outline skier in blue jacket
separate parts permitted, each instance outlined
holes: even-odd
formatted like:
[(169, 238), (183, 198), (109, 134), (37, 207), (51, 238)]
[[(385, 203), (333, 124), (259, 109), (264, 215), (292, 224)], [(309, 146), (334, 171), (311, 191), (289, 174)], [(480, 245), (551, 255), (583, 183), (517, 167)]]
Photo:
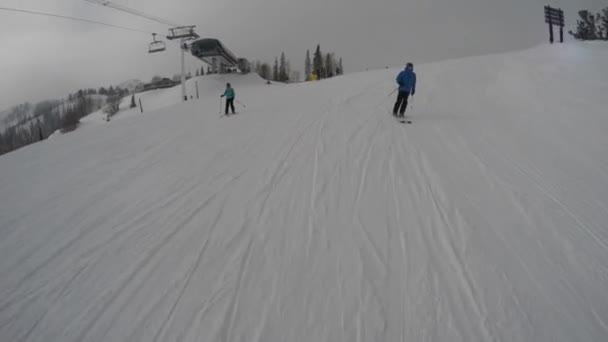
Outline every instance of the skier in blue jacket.
[(399, 90), (398, 97), (393, 110), (393, 115), (397, 117), (403, 118), (408, 104), (408, 99), (410, 95), (414, 96), (416, 89), (416, 75), (414, 72), (414, 67), (412, 63), (407, 63), (405, 70), (401, 71), (397, 77), (396, 80), (399, 85)]

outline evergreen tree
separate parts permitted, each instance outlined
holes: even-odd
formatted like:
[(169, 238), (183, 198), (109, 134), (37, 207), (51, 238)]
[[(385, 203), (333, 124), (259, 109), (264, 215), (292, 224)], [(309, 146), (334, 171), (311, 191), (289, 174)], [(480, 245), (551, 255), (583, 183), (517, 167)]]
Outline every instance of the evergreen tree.
[(602, 31), (604, 32), (603, 37), (604, 40), (608, 40), (608, 7), (602, 10), (601, 20), (600, 23)]
[(197, 67), (195, 74), (196, 77), (200, 76), (200, 71)]
[(317, 75), (318, 79), (320, 79), (324, 77), (323, 70), (323, 56), (320, 49), (320, 45), (317, 45), (316, 51), (315, 51), (313, 59), (313, 70), (316, 75)]
[(286, 58), (284, 52), (281, 53), (279, 72), (279, 81), (282, 82), (288, 82), (289, 80), (289, 76), (287, 68), (288, 68)]
[(569, 32), (575, 39), (580, 40), (596, 40), (598, 37), (596, 22), (596, 16), (590, 13), (586, 10), (582, 10), (578, 13), (581, 19), (577, 21), (577, 27), (576, 32), (570, 31)]
[(305, 68), (305, 81), (310, 81), (311, 79), (312, 68), (310, 56), (310, 51), (308, 50), (306, 51)]
[(328, 79), (329, 78), (333, 77), (335, 74), (335, 64), (333, 54), (329, 53), (326, 55), (325, 62), (325, 75)]
[(272, 79), (274, 81), (278, 81), (279, 79), (279, 68), (278, 59), (276, 56), (275, 59), (273, 70)]
[(107, 95), (110, 96), (112, 96), (116, 94), (115, 89), (114, 90), (113, 86), (110, 86), (108, 90), (108, 91)]
[(130, 108), (134, 108), (137, 107), (134, 94), (133, 94), (131, 99), (131, 103)]
[(200, 75), (202, 76), (206, 74), (205, 73), (204, 66), (202, 66), (200, 71)]

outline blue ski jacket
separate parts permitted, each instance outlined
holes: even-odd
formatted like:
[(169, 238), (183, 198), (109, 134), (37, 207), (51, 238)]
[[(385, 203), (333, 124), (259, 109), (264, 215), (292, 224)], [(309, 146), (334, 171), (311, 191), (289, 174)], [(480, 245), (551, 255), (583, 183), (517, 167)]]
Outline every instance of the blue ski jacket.
[(396, 79), (396, 80), (399, 85), (399, 91), (409, 93), (414, 95), (416, 90), (416, 74), (410, 69), (406, 68), (406, 69), (400, 72)]

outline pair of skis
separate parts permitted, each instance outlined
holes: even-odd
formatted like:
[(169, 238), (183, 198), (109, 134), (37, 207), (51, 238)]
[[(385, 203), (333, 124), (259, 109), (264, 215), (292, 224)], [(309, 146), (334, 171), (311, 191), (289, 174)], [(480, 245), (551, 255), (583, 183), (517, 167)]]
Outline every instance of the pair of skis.
[(408, 118), (404, 116), (405, 117), (401, 117), (395, 116), (393, 114), (393, 116), (399, 123), (404, 124), (412, 124), (412, 121)]

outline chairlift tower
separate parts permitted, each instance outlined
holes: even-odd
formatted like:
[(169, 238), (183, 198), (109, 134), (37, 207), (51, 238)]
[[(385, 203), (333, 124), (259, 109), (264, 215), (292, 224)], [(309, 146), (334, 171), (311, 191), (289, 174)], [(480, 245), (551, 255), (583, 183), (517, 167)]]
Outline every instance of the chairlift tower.
[(185, 69), (185, 53), (188, 48), (187, 41), (197, 39), (200, 37), (194, 30), (195, 26), (183, 26), (169, 29), (170, 34), (166, 38), (170, 40), (180, 39), (181, 61), (181, 80), (182, 96), (184, 101), (187, 101), (186, 87), (185, 84), (186, 80)]
[[(170, 26), (178, 26), (173, 28), (169, 29), (170, 34), (166, 38), (170, 40), (179, 39), (181, 40), (180, 47), (181, 52), (182, 68), (181, 82), (182, 84), (182, 94), (185, 102), (187, 99), (185, 84), (185, 48), (188, 48), (187, 41), (190, 40), (198, 39), (199, 35), (194, 30), (195, 26), (180, 26), (164, 19), (146, 14), (140, 11), (121, 5), (115, 4), (108, 0), (85, 0), (85, 1), (124, 12)], [(153, 40), (149, 46), (149, 53), (154, 53), (166, 50), (165, 42), (156, 40), (156, 34), (153, 34)]]

